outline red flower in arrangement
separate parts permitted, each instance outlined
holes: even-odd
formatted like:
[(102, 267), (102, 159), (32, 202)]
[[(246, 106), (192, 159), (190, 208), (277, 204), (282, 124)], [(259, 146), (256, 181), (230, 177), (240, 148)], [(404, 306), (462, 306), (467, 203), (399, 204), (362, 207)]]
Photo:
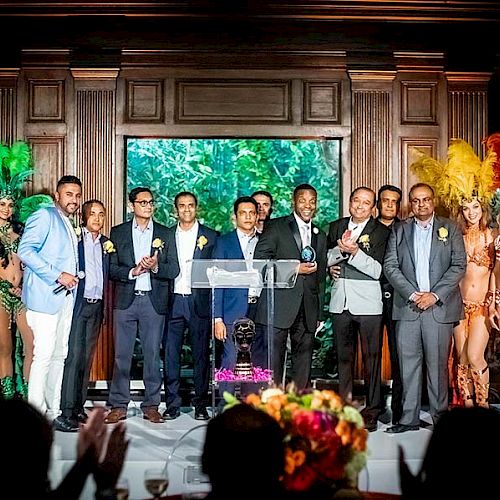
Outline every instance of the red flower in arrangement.
[[(287, 392), (274, 388), (263, 391), (260, 396), (253, 394), (246, 397), (246, 403), (269, 414), (279, 422), (286, 435), (284, 486), (289, 490), (298, 491), (308, 491), (321, 485), (330, 488), (355, 482), (358, 474), (366, 464), (366, 443), (368, 434), (364, 426), (363, 420), (358, 410), (344, 402), (334, 391), (322, 391), (316, 390), (298, 395), (292, 388)], [(225, 397), (229, 406), (240, 402), (226, 393)]]

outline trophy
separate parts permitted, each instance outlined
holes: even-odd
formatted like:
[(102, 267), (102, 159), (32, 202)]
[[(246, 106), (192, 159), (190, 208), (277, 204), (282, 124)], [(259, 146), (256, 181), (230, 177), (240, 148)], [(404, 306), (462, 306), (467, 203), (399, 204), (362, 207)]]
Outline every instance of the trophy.
[(312, 263), (316, 262), (316, 251), (311, 246), (307, 245), (308, 246), (303, 247), (301, 251), (301, 261), (304, 262), (308, 263)]
[(240, 318), (233, 323), (233, 338), (237, 352), (236, 363), (234, 370), (235, 375), (240, 378), (247, 377), (251, 377), (253, 374), (251, 358), (251, 348), (255, 335), (255, 325), (253, 321), (247, 318)]

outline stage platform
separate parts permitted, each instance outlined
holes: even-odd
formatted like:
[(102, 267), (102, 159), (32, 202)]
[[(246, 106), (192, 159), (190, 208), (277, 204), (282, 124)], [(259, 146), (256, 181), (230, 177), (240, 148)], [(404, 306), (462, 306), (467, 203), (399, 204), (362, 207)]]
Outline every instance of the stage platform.
[[(130, 402), (126, 423), (128, 435), (131, 441), (123, 474), (128, 479), (130, 491), (130, 500), (134, 500), (150, 498), (143, 484), (144, 469), (151, 467), (163, 467), (174, 446), (178, 444), (170, 463), (170, 483), (167, 494), (193, 493), (207, 491), (209, 487), (200, 470), (199, 464), (205, 432), (205, 423), (194, 420), (192, 408), (183, 408), (181, 415), (178, 419), (160, 424), (153, 424), (143, 419), (139, 402)], [(396, 494), (400, 494), (398, 466), (398, 446), (403, 448), (410, 468), (414, 473), (419, 469), (432, 429), (430, 417), (425, 411), (420, 416), (425, 427), (418, 430), (394, 436), (383, 433), (389, 424), (379, 422), (377, 431), (370, 433), (368, 442), (369, 454), (367, 467), (362, 471), (359, 480), (359, 486), (362, 491), (382, 492)], [(53, 487), (57, 484), (75, 460), (77, 435), (69, 433), (55, 432), (52, 467), (50, 476)], [(89, 480), (81, 498), (85, 500), (93, 500), (95, 487), (93, 481)], [(94, 405), (104, 405), (102, 401), (89, 402), (86, 406), (88, 410)], [(178, 443), (178, 439), (191, 430), (191, 432)], [(232, 458), (228, 443), (228, 459)], [(159, 410), (164, 411), (164, 403)]]

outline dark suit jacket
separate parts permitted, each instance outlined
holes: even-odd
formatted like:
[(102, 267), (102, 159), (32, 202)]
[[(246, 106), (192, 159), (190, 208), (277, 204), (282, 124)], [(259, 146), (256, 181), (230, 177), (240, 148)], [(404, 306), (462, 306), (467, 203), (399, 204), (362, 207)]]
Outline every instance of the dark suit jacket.
[[(110, 253), (110, 278), (116, 283), (115, 296), (115, 308), (120, 309), (126, 309), (133, 303), (136, 280), (129, 280), (129, 271), (136, 266), (132, 235), (132, 220), (111, 228), (110, 237), (117, 252)], [(174, 234), (165, 226), (154, 222), (152, 242), (159, 237), (164, 243), (164, 248), (159, 254), (157, 273), (150, 273), (152, 290), (151, 301), (154, 308), (158, 314), (166, 314), (168, 308), (169, 286), (169, 281), (178, 276), (179, 270)]]
[[(466, 257), (463, 236), (456, 224), (449, 219), (435, 215), (434, 220), (430, 256), (429, 275), (431, 292), (436, 293), (439, 298), (439, 302), (432, 306), (431, 311), (435, 320), (440, 323), (455, 323), (464, 317), (462, 300), (459, 288), (459, 283), (465, 273), (466, 265)], [(414, 305), (409, 302), (409, 298), (418, 288), (415, 270), (415, 259), (413, 238), (415, 223), (413, 218), (409, 218), (394, 225), (388, 242), (384, 264), (384, 272), (388, 280), (394, 288), (393, 315), (393, 320), (416, 320), (420, 313)], [(443, 226), (447, 231), (446, 241), (441, 241), (438, 236), (438, 232)]]
[[(326, 235), (313, 224), (312, 229), (311, 246), (316, 250), (318, 267), (316, 272), (308, 275), (298, 275), (295, 287), (288, 289), (275, 289), (275, 307), (274, 326), (281, 329), (290, 328), (297, 316), (303, 300), (304, 304), (306, 324), (309, 331), (315, 331), (317, 322), (323, 315), (324, 296), (326, 275)], [(254, 257), (256, 259), (295, 259), (300, 260), (302, 243), (298, 227), (294, 215), (290, 215), (270, 220), (257, 245)], [(267, 324), (267, 306), (266, 292), (264, 289), (257, 307), (256, 323)]]
[[(73, 317), (77, 316), (83, 302), (85, 286), (85, 277), (79, 281), (75, 301), (74, 312)], [(104, 308), (104, 293), (105, 295), (109, 274), (109, 265), (110, 261), (109, 254), (103, 252), (102, 259), (103, 281), (103, 300), (101, 304)], [(84, 248), (83, 238), (79, 241), (78, 246), (79, 270), (86, 272)], [(101, 235), (100, 240), (101, 248), (108, 239), (105, 235)]]
[[(196, 246), (192, 258), (195, 259), (212, 259), (212, 256), (219, 233), (204, 225), (199, 224), (198, 233), (196, 239)], [(210, 289), (194, 288), (191, 291), (196, 315), (201, 318), (206, 318), (210, 317)], [(206, 237), (207, 243), (202, 248), (197, 244), (201, 236)], [(174, 240), (177, 227), (177, 224), (168, 229), (172, 231)], [(171, 290), (173, 293), (174, 285), (174, 281), (172, 280), (172, 286)]]
[[(235, 320), (246, 316), (248, 308), (248, 289), (238, 288), (219, 288), (215, 290), (215, 318), (220, 317), (228, 325), (232, 324)], [(241, 248), (236, 230), (234, 230), (229, 233), (223, 235), (218, 238), (212, 255), (213, 259), (245, 259)]]

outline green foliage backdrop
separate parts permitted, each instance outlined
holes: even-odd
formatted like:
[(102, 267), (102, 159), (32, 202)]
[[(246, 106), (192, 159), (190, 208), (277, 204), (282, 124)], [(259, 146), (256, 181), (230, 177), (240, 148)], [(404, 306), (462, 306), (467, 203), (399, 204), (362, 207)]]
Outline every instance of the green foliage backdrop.
[(157, 201), (155, 219), (167, 225), (175, 224), (172, 199), (179, 191), (192, 191), (199, 197), (199, 216), (209, 226), (224, 233), (234, 229), (231, 220), (233, 202), (238, 196), (250, 195), (253, 191), (263, 189), (271, 192), (276, 201), (273, 217), (284, 215), (291, 212), (291, 193), (297, 184), (308, 182), (318, 190), (319, 208), (315, 223), (324, 228), (328, 222), (337, 218), (339, 210), (339, 140), (231, 139), (129, 139), (127, 143), (127, 190), (140, 186), (151, 187)]
[[(195, 192), (199, 200), (199, 218), (207, 225), (223, 233), (234, 229), (231, 218), (233, 203), (238, 196), (248, 195), (257, 190), (268, 190), (275, 199), (273, 218), (291, 213), (291, 198), (294, 187), (302, 183), (309, 183), (317, 189), (319, 202), (315, 223), (325, 230), (329, 222), (339, 217), (340, 165), (340, 140), (261, 139), (127, 139), (127, 190), (140, 186), (145, 186), (151, 189), (157, 202), (155, 219), (169, 226), (176, 222), (173, 207), (174, 196), (181, 191)], [(336, 364), (332, 351), (333, 335), (330, 319), (316, 337), (313, 361), (314, 377), (327, 377), (334, 373)]]

